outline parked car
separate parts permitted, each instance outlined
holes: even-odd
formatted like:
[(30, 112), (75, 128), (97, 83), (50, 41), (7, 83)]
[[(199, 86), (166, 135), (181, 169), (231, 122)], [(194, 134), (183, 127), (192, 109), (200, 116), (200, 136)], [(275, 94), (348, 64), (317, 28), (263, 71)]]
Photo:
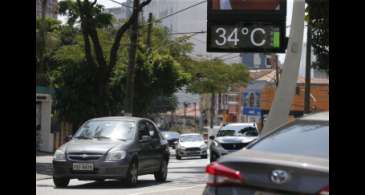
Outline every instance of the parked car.
[(119, 179), (121, 183), (133, 186), (137, 185), (139, 175), (154, 174), (155, 180), (162, 182), (166, 180), (167, 174), (167, 168), (169, 160), (169, 150), (167, 142), (156, 127), (155, 123), (147, 119), (132, 117), (106, 117), (92, 119), (85, 122), (75, 134), (70, 141), (63, 145), (55, 151), (53, 162), (53, 180), (56, 187), (66, 187), (71, 179), (90, 180)]
[(180, 157), (195, 156), (199, 156), (202, 158), (207, 158), (207, 145), (204, 141), (202, 135), (194, 133), (189, 133), (191, 134), (182, 134), (179, 139), (176, 148), (176, 159), (180, 160), (182, 158)]
[(168, 145), (174, 149), (175, 149), (175, 147), (180, 136), (181, 135), (177, 132), (173, 131), (166, 131), (161, 133), (163, 134), (163, 135), (168, 142)]
[(216, 136), (212, 136), (208, 137), (213, 141), (210, 145), (210, 162), (216, 161), (220, 157), (227, 154), (241, 149), (246, 146), (253, 141), (258, 138), (258, 131), (256, 127), (255, 123), (229, 123), (224, 126), (218, 131)]
[(329, 195), (329, 118), (328, 113), (320, 113), (307, 116), (278, 128), (265, 136), (250, 144), (244, 149), (222, 157), (217, 161), (207, 166), (206, 171), (208, 174), (208, 182), (203, 194), (206, 195), (223, 195), (238, 194), (242, 195), (275, 194), (298, 194)]

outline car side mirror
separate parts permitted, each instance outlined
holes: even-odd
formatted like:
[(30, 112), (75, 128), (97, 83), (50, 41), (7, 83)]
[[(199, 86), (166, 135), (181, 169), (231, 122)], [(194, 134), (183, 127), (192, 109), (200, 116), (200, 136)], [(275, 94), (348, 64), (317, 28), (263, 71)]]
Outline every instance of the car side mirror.
[(143, 135), (139, 141), (142, 142), (147, 142), (151, 140), (151, 137), (146, 135)]
[(215, 135), (214, 137), (213, 135), (209, 137), (210, 140), (214, 140), (215, 139)]

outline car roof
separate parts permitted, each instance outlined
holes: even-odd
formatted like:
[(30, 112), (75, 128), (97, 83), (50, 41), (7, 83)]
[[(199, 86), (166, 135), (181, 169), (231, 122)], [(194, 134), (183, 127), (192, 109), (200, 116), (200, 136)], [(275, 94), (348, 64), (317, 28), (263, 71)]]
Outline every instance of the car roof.
[(102, 117), (90, 119), (90, 121), (93, 120), (93, 121), (96, 120), (113, 120), (126, 121), (130, 121), (137, 122), (143, 119), (146, 120), (150, 120), (148, 119), (136, 117), (122, 116), (111, 116), (109, 117)]
[(297, 120), (301, 120), (305, 121), (307, 120), (314, 121), (329, 121), (329, 112), (320, 112), (316, 113), (305, 115), (301, 118)]
[(184, 133), (186, 134), (182, 134), (179, 136), (183, 136), (194, 135), (200, 135), (202, 134), (194, 133)]
[(255, 126), (255, 123), (229, 123), (224, 126), (229, 126), (227, 125), (232, 126)]

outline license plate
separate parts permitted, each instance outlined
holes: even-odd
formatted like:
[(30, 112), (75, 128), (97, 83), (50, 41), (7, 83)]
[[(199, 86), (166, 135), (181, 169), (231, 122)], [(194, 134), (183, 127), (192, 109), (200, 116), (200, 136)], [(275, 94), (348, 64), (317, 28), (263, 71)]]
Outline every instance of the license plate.
[(73, 163), (73, 170), (82, 171), (93, 171), (94, 169), (94, 165), (91, 163)]

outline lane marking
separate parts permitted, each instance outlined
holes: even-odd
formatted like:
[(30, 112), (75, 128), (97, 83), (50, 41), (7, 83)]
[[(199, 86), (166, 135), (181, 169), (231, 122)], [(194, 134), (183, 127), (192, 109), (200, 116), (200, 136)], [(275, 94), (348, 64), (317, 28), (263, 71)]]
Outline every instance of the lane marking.
[(131, 194), (129, 195), (136, 195), (149, 194), (159, 192), (164, 192), (178, 190), (188, 189), (198, 187), (203, 187), (207, 184), (198, 184), (200, 185), (196, 185), (188, 187), (183, 187), (173, 188), (160, 190), (156, 190), (147, 192), (143, 192)]

